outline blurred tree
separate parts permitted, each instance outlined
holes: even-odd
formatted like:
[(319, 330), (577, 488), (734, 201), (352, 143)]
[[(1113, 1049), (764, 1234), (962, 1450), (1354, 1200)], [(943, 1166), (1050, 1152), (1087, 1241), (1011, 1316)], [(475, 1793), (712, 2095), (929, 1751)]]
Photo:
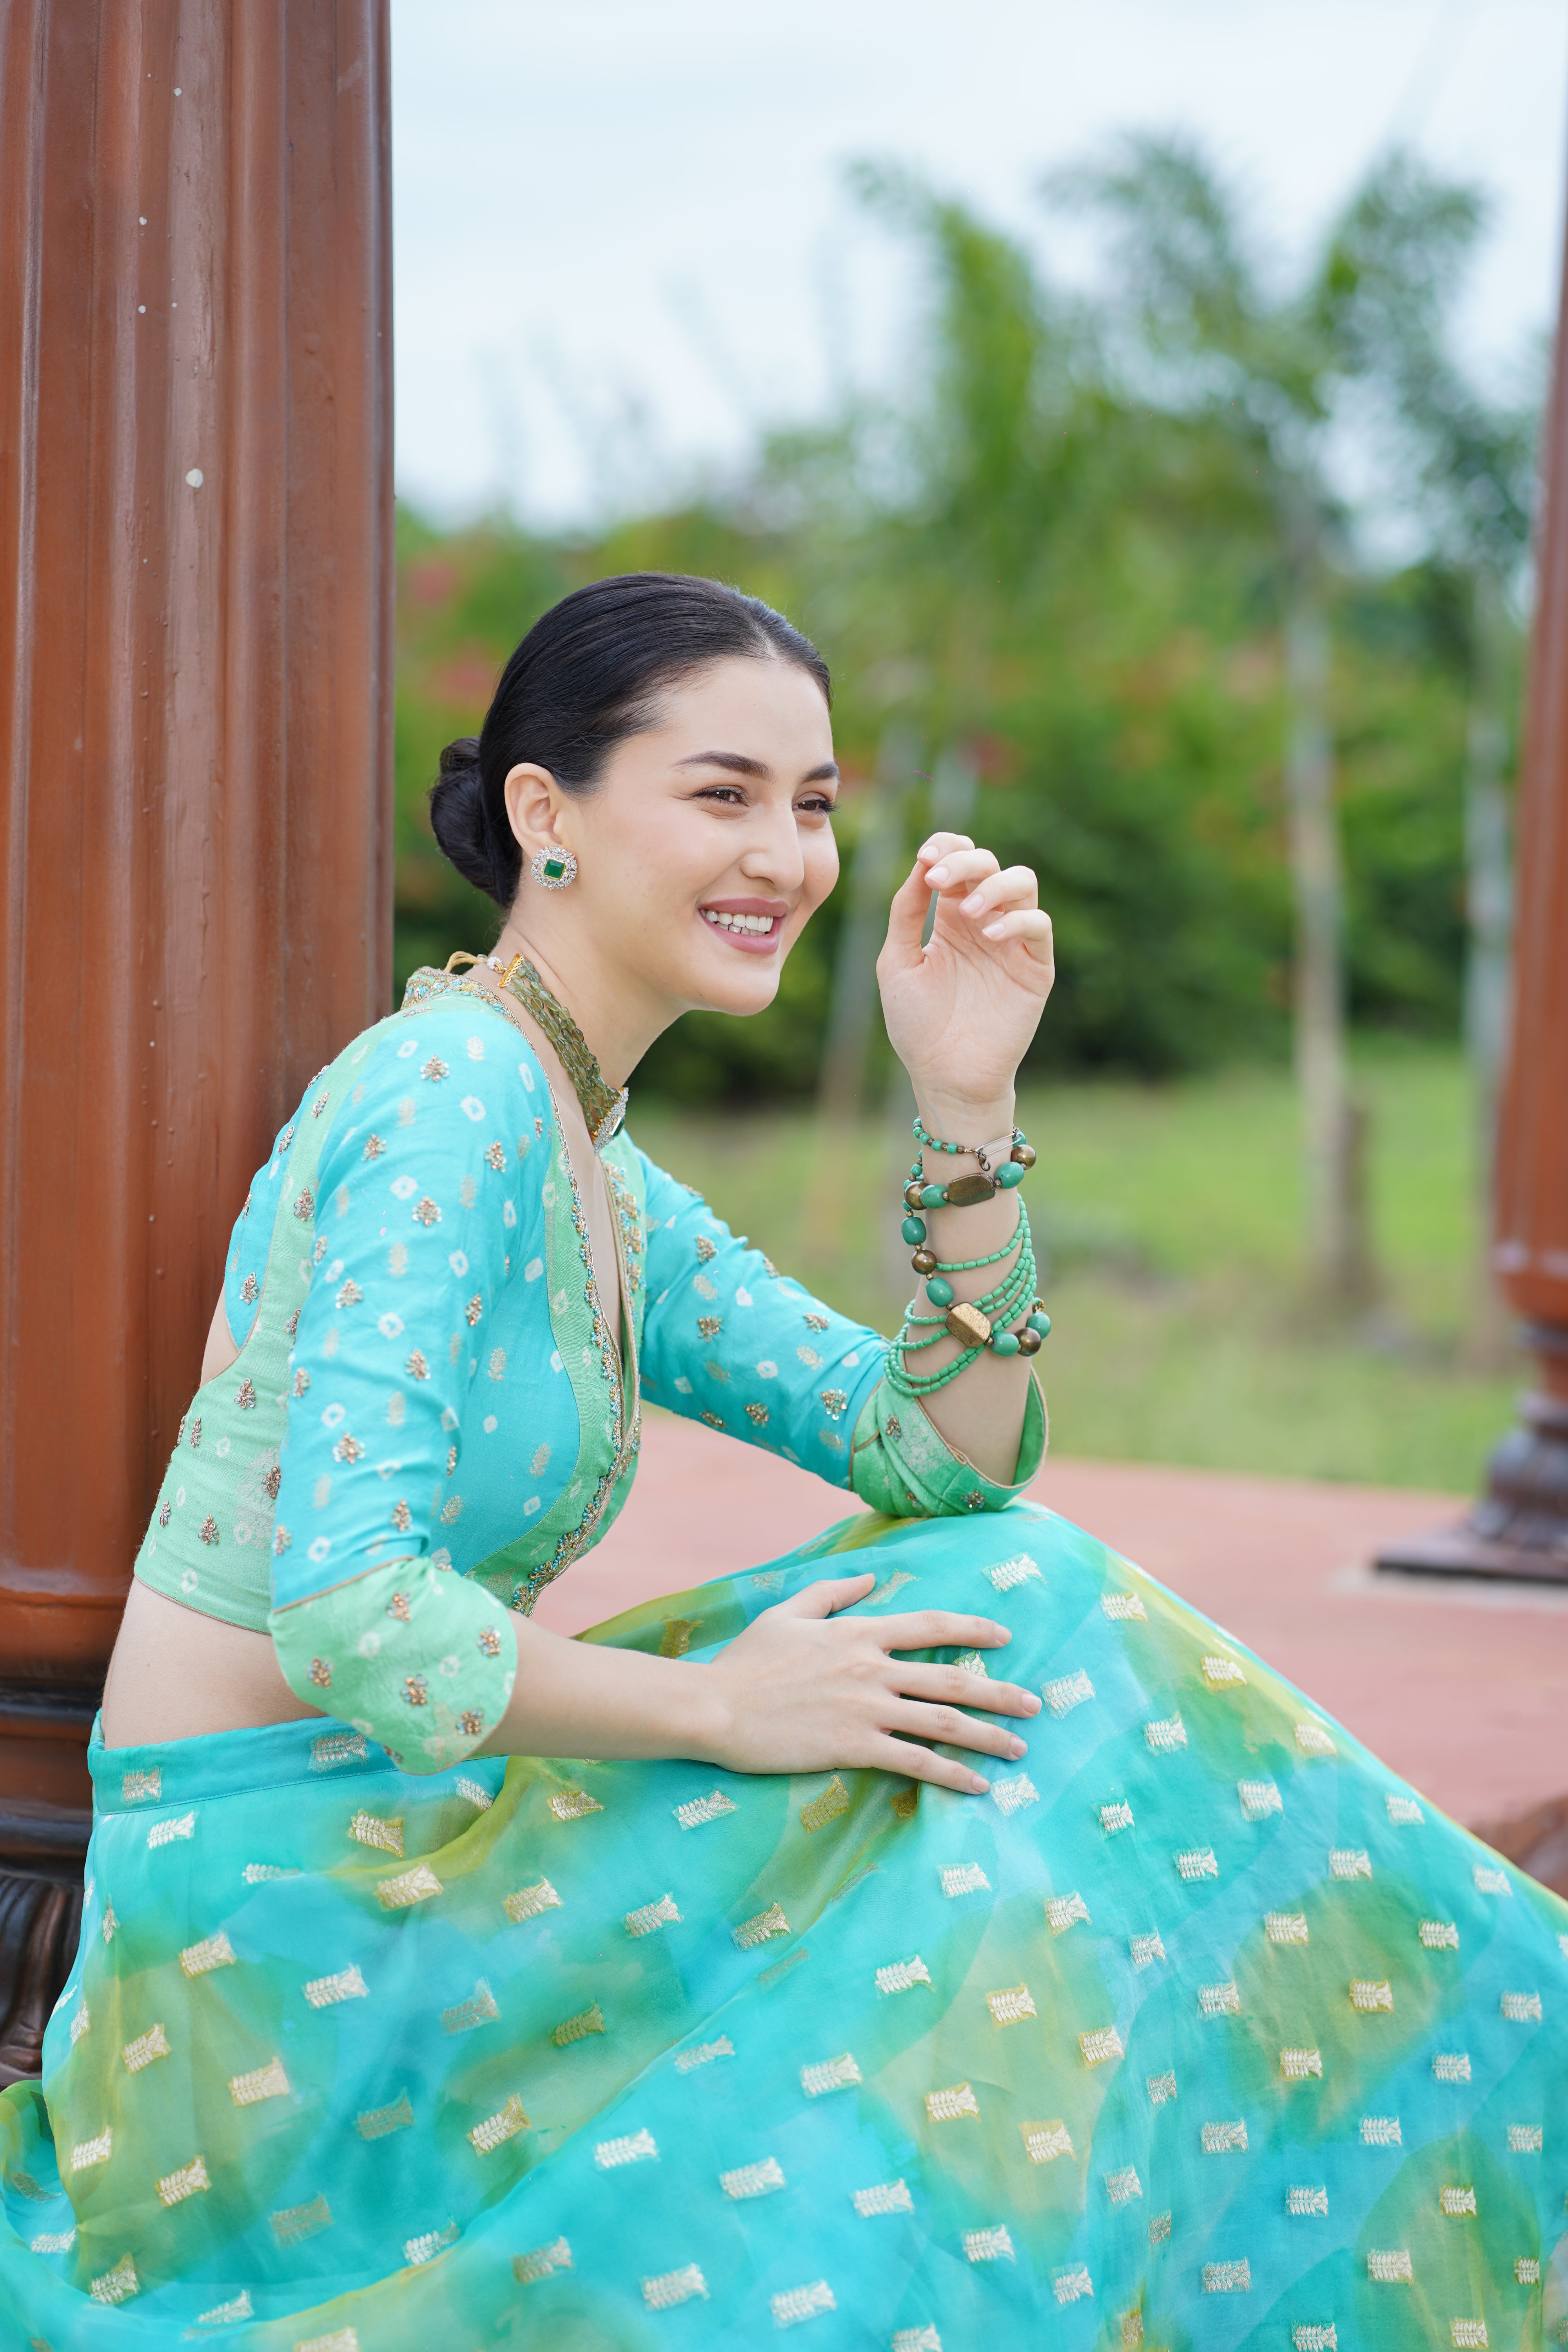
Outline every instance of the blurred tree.
[(1323, 1296), (1340, 1306), (1365, 1305), (1375, 1286), (1362, 1175), (1362, 1118), (1349, 1089), (1345, 1051), (1344, 904), (1331, 691), (1331, 608), (1337, 572), (1350, 561), (1345, 513), (1331, 484), (1332, 438), (1357, 394), (1412, 415), (1423, 363), (1438, 351), (1457, 271), (1480, 225), (1475, 193), (1437, 181), (1408, 156), (1394, 153), (1374, 168), (1335, 224), (1300, 283), (1282, 293), (1270, 287), (1242, 228), (1240, 203), (1194, 146), (1176, 138), (1128, 139), (1109, 163), (1051, 183), (1052, 192), (1091, 205), (1113, 226), (1131, 331), (1125, 363), (1148, 399), (1222, 431), (1257, 481), (1270, 526), (1287, 686), (1285, 783), (1297, 926), (1295, 977), (1296, 1049), (1306, 1134), (1310, 1265)]

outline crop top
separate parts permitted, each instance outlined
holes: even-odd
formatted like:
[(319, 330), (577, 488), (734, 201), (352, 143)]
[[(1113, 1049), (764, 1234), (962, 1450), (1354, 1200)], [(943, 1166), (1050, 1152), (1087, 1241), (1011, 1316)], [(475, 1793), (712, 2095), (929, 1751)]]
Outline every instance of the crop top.
[(1015, 1486), (990, 1482), (945, 1444), (923, 1412), (883, 1384), (884, 1340), (820, 1304), (620, 1135), (600, 1151), (615, 1213), (624, 1301), (623, 1353), (599, 1300), (579, 1196), (543, 1068), (521, 1033), (476, 980), (427, 971), (415, 974), (401, 1010), (356, 1038), (311, 1084), (249, 1188), (226, 1264), (225, 1303), (238, 1357), (198, 1391), (184, 1416), (134, 1572), (184, 1605), (271, 1635), (290, 1688), (414, 1771), (438, 1771), (470, 1753), (494, 1731), (513, 1686), (517, 1612), (606, 1532), (628, 1493), (638, 1451), (640, 1395), (797, 1463), (895, 1517), (996, 1507), (1033, 1475), (1044, 1449), (1044, 1412), (1033, 1382)]

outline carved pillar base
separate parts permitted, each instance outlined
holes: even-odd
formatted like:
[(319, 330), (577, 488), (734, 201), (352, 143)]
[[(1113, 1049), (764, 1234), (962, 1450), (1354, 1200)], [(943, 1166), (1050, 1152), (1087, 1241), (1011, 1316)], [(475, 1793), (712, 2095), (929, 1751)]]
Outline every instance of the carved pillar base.
[(91, 1688), (50, 1687), (0, 1682), (0, 2085), (39, 2074), (44, 2028), (75, 1958), (81, 1917), (83, 1863), (91, 1829), (91, 1791), (85, 1754), (99, 1696)]
[(1520, 1398), (1520, 1424), (1499, 1444), (1489, 1462), (1485, 1494), (1458, 1526), (1389, 1546), (1375, 1560), (1379, 1570), (1409, 1574), (1481, 1576), (1568, 1583), (1568, 1330), (1535, 1324), (1524, 1335), (1542, 1365), (1542, 1387)]

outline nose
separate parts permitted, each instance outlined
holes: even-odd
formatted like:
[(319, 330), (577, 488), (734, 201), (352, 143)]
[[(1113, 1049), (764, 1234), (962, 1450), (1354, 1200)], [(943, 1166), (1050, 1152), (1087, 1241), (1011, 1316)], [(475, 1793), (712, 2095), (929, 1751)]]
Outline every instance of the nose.
[(747, 879), (786, 895), (799, 890), (805, 879), (804, 858), (793, 805), (758, 808), (739, 861), (739, 870)]

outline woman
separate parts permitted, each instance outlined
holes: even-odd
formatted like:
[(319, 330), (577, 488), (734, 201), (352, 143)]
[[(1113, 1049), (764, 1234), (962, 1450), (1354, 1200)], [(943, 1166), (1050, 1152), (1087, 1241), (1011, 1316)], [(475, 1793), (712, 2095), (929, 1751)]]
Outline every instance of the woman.
[[(921, 1108), (905, 1228), (921, 1281), (892, 1346), (815, 1303), (620, 1131), (626, 1076), (683, 1009), (756, 1012), (836, 874), (827, 672), (814, 648), (766, 606), (709, 582), (640, 575), (584, 589), (544, 616), (511, 656), (479, 739), (450, 748), (432, 803), (437, 839), (505, 912), (494, 954), (414, 978), (404, 1004), (311, 1082), (240, 1213), (203, 1370), (142, 1551), (91, 1754), (98, 1805), (79, 1957), (48, 2031), (43, 2081), (0, 2102), (6, 2343), (132, 2347), (194, 2339), (309, 2352), (750, 2345), (799, 2323), (842, 2347), (1062, 2344), (1539, 2344), (1566, 2306), (1557, 2252), (1568, 2178), (1568, 1910), (1425, 1806), (1241, 1647), (1087, 1537), (1020, 1498), (1045, 1444), (1030, 1360), (1041, 1338), (1012, 1087), (1050, 987), (1051, 941), (1030, 875), (949, 834), (929, 839), (896, 898), (879, 971), (887, 1024)], [(610, 1525), (634, 1474), (640, 1393), (811, 1467), (873, 1507), (781, 1561), (648, 1606), (570, 1643), (531, 1622), (531, 1601)]]

